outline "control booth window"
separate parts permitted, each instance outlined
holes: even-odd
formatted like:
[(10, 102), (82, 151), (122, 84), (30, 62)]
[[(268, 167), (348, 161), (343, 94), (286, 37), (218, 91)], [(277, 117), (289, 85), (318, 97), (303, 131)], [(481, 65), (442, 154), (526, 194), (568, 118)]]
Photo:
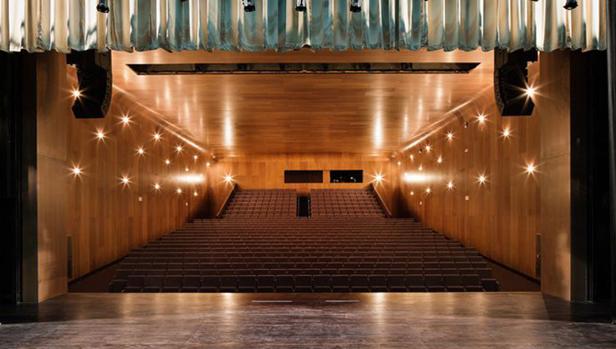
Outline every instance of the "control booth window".
[(330, 183), (363, 183), (363, 170), (331, 170), (330, 173)]
[(323, 183), (323, 170), (285, 170), (284, 175), (284, 183)]

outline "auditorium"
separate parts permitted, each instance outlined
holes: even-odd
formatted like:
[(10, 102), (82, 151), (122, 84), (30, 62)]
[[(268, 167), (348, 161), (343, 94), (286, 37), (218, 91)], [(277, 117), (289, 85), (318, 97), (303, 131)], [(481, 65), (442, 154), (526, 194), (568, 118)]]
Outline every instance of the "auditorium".
[(616, 0), (0, 0), (0, 191), (4, 228), (0, 238), (0, 348), (203, 348), (616, 348)]

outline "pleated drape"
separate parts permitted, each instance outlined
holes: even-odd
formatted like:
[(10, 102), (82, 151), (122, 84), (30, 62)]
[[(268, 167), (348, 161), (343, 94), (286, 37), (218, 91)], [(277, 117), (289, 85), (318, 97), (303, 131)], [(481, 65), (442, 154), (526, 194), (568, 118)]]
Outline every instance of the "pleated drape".
[(563, 8), (564, 0), (361, 0), (362, 10), (355, 13), (349, 11), (350, 0), (308, 0), (306, 12), (297, 12), (295, 8), (296, 0), (256, 0), (256, 11), (245, 13), (239, 0), (109, 0), (110, 13), (106, 15), (96, 12), (97, 0), (0, 0), (0, 51), (62, 51), (95, 49), (102, 50), (150, 50), (160, 48), (172, 51), (189, 50), (241, 50), (252, 51), (275, 50), (290, 50), (306, 47), (337, 50), (360, 49), (393, 49), (466, 50), (503, 48), (511, 50), (536, 48), (543, 51), (567, 48), (589, 50), (602, 50), (606, 48), (606, 0), (578, 0), (579, 7), (569, 12)]

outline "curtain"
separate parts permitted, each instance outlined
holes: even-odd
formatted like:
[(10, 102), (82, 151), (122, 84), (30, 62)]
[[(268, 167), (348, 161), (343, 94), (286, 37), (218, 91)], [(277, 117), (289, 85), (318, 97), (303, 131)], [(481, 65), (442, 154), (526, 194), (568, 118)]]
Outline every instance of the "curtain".
[(86, 49), (140, 51), (162, 48), (170, 51), (191, 50), (239, 50), (252, 51), (275, 50), (284, 51), (306, 47), (336, 50), (361, 49), (393, 49), (466, 50), (503, 48), (511, 50), (535, 48), (544, 51), (566, 48), (588, 50), (606, 50), (607, 0), (578, 0), (579, 6), (571, 12), (563, 8), (564, 0), (361, 0), (361, 12), (349, 12), (350, 0), (308, 0), (306, 12), (297, 12), (295, 8), (296, 0), (255, 0), (256, 12), (245, 12), (240, 0), (108, 0), (110, 12), (105, 15), (96, 11), (97, 0), (0, 0), (0, 51), (16, 51), (25, 50), (33, 52), (54, 50), (62, 52)]

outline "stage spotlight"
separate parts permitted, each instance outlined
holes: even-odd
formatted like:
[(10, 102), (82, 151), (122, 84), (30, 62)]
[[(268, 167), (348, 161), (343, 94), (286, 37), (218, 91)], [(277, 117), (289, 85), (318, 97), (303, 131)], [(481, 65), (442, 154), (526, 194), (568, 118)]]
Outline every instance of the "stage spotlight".
[(306, 0), (297, 0), (296, 3), (296, 11), (301, 12), (305, 12), (306, 10)]
[(254, 12), (256, 9), (254, 0), (242, 0), (242, 4), (245, 12)]
[(109, 13), (110, 10), (107, 4), (107, 0), (99, 0), (97, 5), (96, 8), (98, 12), (103, 13)]
[(361, 0), (351, 0), (350, 9), (350, 11), (356, 13), (361, 11)]
[(579, 3), (575, 0), (566, 0), (564, 7), (564, 8), (568, 10), (572, 10), (576, 8), (577, 8), (578, 4)]

